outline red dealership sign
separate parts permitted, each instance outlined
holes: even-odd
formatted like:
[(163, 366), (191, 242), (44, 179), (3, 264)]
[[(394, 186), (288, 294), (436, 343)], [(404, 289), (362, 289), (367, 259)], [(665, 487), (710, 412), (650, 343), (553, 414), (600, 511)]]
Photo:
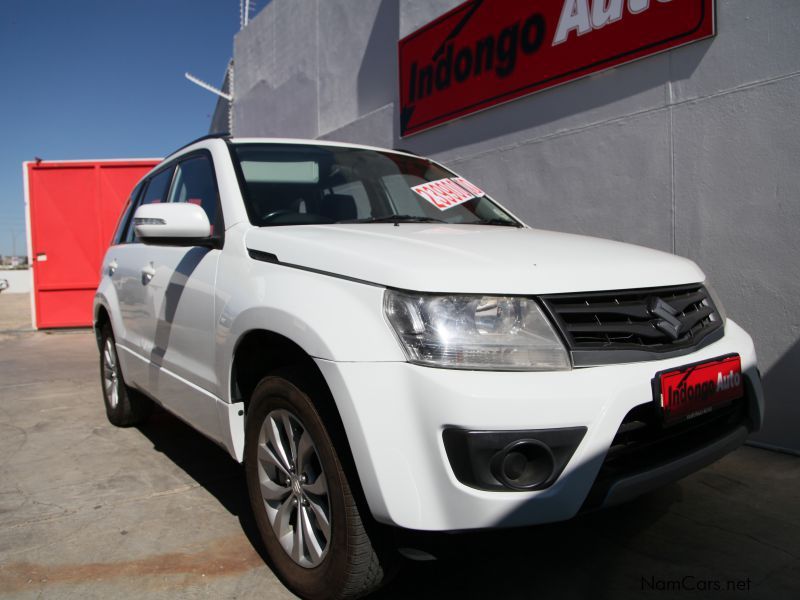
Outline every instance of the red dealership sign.
[(401, 120), (401, 136), (409, 135), (469, 114), (606, 69), (715, 35), (714, 0), (469, 0), (399, 41)]

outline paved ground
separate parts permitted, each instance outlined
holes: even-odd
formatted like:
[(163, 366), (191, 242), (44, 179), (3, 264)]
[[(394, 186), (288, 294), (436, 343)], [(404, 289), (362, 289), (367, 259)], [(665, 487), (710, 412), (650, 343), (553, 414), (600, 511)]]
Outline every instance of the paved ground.
[[(223, 451), (162, 411), (141, 429), (116, 429), (105, 421), (97, 375), (97, 352), (90, 332), (0, 334), (0, 598), (293, 598), (264, 563), (248, 509), (242, 471)], [(486, 535), (461, 535), (444, 546), (444, 560), (408, 564), (390, 586), (376, 596), (385, 600), (405, 598), (760, 598), (800, 598), (800, 458), (745, 447), (715, 465), (687, 479), (618, 509), (592, 514), (568, 523)], [(730, 580), (742, 591), (724, 591)], [(693, 589), (676, 592), (680, 582)]]
[(6, 293), (0, 293), (0, 332), (10, 330), (26, 330), (31, 328), (30, 301), (30, 294)]

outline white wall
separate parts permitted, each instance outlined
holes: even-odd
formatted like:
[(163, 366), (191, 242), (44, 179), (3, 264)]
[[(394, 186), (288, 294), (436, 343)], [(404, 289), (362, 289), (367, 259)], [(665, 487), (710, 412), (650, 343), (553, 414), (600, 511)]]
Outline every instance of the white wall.
[(32, 290), (31, 274), (31, 270), (6, 270), (0, 269), (0, 279), (6, 279), (9, 283), (9, 288), (1, 292), (0, 293), (6, 294), (13, 293), (28, 293)]
[(649, 246), (692, 258), (704, 268), (725, 301), (729, 314), (754, 335), (767, 391), (768, 406), (765, 428), (755, 439), (800, 450), (800, 404), (796, 400), (794, 374), (800, 367), (800, 174), (800, 3), (796, 0), (717, 0), (718, 36), (485, 111), (401, 140), (398, 135), (397, 80), (397, 40), (460, 3), (456, 0), (274, 0), (235, 38), (234, 134), (324, 138), (403, 148), (435, 157), (474, 180), (533, 226), (601, 236)]

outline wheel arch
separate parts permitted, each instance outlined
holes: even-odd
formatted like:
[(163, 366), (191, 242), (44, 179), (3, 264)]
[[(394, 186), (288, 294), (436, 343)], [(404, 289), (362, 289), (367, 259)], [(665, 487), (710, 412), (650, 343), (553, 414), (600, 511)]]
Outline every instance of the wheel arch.
[(98, 303), (94, 310), (93, 325), (93, 329), (98, 349), (101, 350), (102, 342), (102, 328), (106, 325), (111, 326), (111, 319), (109, 311), (103, 303)]
[(253, 391), (261, 379), (271, 372), (291, 366), (304, 367), (324, 381), (323, 377), (312, 357), (302, 346), (285, 335), (266, 329), (250, 329), (239, 336), (234, 345), (230, 366), (229, 388), (231, 403), (243, 402), (246, 413)]
[(250, 397), (260, 381), (269, 374), (302, 373), (302, 381), (291, 381), (307, 392), (323, 422), (342, 463), (359, 506), (363, 514), (371, 514), (340, 411), (330, 386), (311, 354), (293, 340), (283, 335), (267, 329), (251, 329), (240, 336), (234, 347), (230, 375), (230, 398), (233, 403), (243, 402), (245, 424), (247, 419)]

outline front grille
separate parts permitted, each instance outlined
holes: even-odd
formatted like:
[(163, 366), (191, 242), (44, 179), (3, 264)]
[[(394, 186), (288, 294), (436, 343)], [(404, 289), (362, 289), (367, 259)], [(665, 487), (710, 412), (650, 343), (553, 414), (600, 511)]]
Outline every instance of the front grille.
[(542, 297), (545, 306), (561, 333), (572, 355), (573, 363), (578, 366), (657, 359), (685, 354), (722, 336), (722, 321), (705, 286), (697, 285), (608, 292), (551, 295)]

